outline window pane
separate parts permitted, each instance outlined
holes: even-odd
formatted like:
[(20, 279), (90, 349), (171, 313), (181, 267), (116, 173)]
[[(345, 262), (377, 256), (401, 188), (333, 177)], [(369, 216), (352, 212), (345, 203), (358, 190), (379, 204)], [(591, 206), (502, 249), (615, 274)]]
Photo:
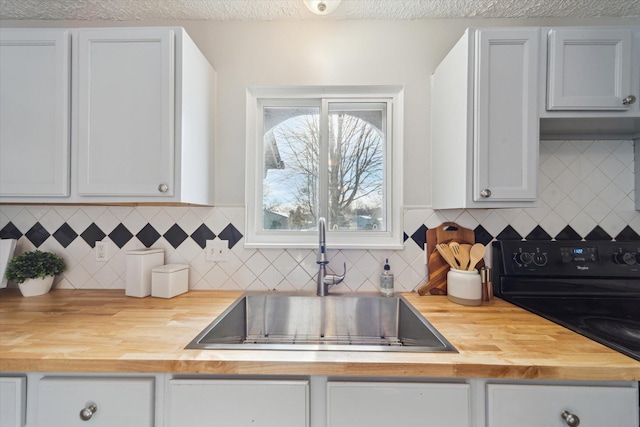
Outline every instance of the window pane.
[(263, 230), (306, 230), (315, 228), (318, 199), (319, 123), (320, 108), (316, 107), (265, 107), (263, 111), (264, 135), (263, 183), (262, 187), (263, 195), (262, 216)]
[(386, 123), (386, 105), (382, 103), (333, 103), (329, 104), (329, 133), (328, 188), (329, 212), (328, 225), (333, 230), (360, 230), (387, 231), (385, 205), (385, 185), (384, 162)]

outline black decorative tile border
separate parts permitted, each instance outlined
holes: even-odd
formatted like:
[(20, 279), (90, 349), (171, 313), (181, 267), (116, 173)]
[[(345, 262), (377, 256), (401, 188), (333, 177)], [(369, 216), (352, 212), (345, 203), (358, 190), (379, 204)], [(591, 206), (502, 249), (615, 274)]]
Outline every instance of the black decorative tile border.
[[(76, 238), (81, 237), (92, 249), (97, 241), (102, 241), (107, 235), (120, 249), (135, 237), (147, 248), (156, 243), (162, 237), (176, 249), (189, 237), (204, 250), (207, 241), (217, 237), (205, 224), (200, 225), (190, 236), (177, 224), (172, 225), (165, 234), (161, 235), (152, 225), (148, 223), (134, 235), (127, 227), (120, 223), (107, 233), (93, 223), (79, 233), (66, 222), (51, 234), (38, 222), (23, 234), (11, 221), (0, 230), (0, 239), (19, 239), (24, 235), (37, 249), (51, 236), (66, 249)], [(242, 233), (229, 223), (219, 234), (220, 239), (229, 241), (229, 248), (233, 248), (243, 237)]]
[[(92, 249), (96, 241), (100, 241), (107, 236), (121, 249), (126, 244), (135, 237), (146, 247), (150, 247), (163, 237), (171, 246), (177, 249), (185, 241), (190, 238), (204, 250), (207, 240), (212, 240), (216, 238), (229, 241), (229, 248), (233, 248), (244, 236), (231, 222), (217, 235), (203, 223), (189, 236), (178, 224), (174, 224), (162, 235), (149, 223), (135, 233), (128, 229), (121, 222), (107, 233), (93, 223), (79, 233), (65, 222), (62, 226), (52, 232), (48, 231), (38, 222), (23, 234), (11, 221), (0, 230), (0, 239), (18, 239), (24, 235), (35, 247), (39, 247), (51, 236), (65, 248), (69, 246), (76, 238), (81, 237)], [(580, 236), (569, 224), (555, 236), (551, 236), (539, 224), (525, 236), (520, 235), (511, 225), (507, 225), (502, 231), (495, 236), (491, 235), (482, 225), (478, 225), (474, 230), (476, 241), (487, 245), (493, 240), (583, 240), (592, 241), (597, 240), (640, 241), (640, 235), (628, 226), (615, 236), (611, 236), (599, 226), (594, 227), (586, 236)], [(422, 249), (426, 241), (426, 232), (428, 228), (422, 224), (410, 237), (405, 231), (404, 242), (410, 239)]]
[[(474, 230), (475, 236), (475, 241), (487, 245), (493, 240), (531, 240), (546, 241), (555, 240), (584, 240), (589, 241), (604, 240), (627, 241), (640, 241), (640, 235), (633, 230), (630, 226), (626, 226), (622, 231), (615, 236), (611, 236), (598, 225), (584, 237), (579, 235), (569, 224), (554, 237), (550, 235), (539, 225), (534, 228), (530, 233), (525, 236), (520, 235), (511, 225), (507, 225), (502, 231), (493, 237), (482, 225), (478, 225)], [(427, 227), (423, 225), (409, 237), (422, 249), (426, 240), (426, 235)], [(405, 232), (405, 241), (409, 239)]]

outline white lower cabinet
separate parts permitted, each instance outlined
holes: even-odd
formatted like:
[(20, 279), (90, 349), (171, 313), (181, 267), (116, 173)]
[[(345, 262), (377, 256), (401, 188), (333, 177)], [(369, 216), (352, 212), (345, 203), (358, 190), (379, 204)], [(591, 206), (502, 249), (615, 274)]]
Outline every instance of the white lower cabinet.
[(21, 427), (25, 425), (26, 411), (26, 377), (22, 376), (8, 377), (0, 377), (0, 427)]
[(214, 427), (457, 427), (639, 427), (638, 381), (573, 381), (437, 378), (337, 377), (315, 376), (304, 377), (184, 375), (164, 374), (79, 374), (45, 373), (10, 374), (1, 373), (0, 378), (0, 427)]
[(309, 380), (301, 380), (187, 379), (170, 379), (167, 384), (164, 427), (232, 426), (237, 427), (309, 427)]
[(327, 385), (327, 427), (352, 427), (401, 426), (405, 427), (430, 426), (467, 427), (471, 426), (471, 401), (469, 384), (444, 383), (355, 382), (329, 381)]
[(487, 384), (486, 393), (487, 427), (578, 427), (638, 427), (638, 387), (598, 386), (546, 385), (512, 384)]
[(39, 427), (71, 427), (75, 426), (110, 427), (154, 427), (155, 401), (155, 377), (95, 377), (87, 376), (77, 377), (55, 376), (45, 376), (37, 383), (38, 391), (36, 416), (37, 420), (35, 425)]

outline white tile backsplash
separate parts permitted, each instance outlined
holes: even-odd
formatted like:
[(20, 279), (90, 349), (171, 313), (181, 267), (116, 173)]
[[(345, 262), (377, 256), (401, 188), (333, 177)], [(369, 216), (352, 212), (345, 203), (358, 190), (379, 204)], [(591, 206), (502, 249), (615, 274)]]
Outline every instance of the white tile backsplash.
[[(337, 273), (342, 273), (342, 263), (347, 262), (347, 278), (336, 290), (349, 291), (375, 291), (384, 262), (387, 257), (395, 277), (395, 286), (397, 291), (412, 291), (426, 282), (427, 276), (423, 250), (411, 237), (414, 233), (423, 239), (421, 227), (433, 228), (445, 221), (453, 221), (467, 228), (476, 229), (480, 226), (491, 237), (496, 237), (509, 225), (524, 238), (538, 226), (553, 238), (569, 226), (584, 238), (598, 226), (613, 239), (628, 227), (636, 240), (640, 231), (640, 212), (634, 210), (633, 189), (633, 141), (541, 141), (538, 207), (522, 209), (484, 209), (436, 211), (429, 209), (405, 210), (404, 227), (408, 238), (402, 251), (378, 250), (332, 250), (329, 242), (330, 269)], [(96, 263), (92, 247), (79, 236), (65, 248), (51, 235), (38, 249), (59, 252), (67, 262), (68, 270), (56, 280), (59, 288), (94, 289), (124, 289), (125, 251), (145, 247), (135, 236), (148, 222), (161, 236), (176, 223), (188, 236), (204, 223), (216, 236), (230, 224), (244, 234), (244, 210), (239, 207), (29, 206), (2, 205), (0, 209), (0, 231), (11, 223), (24, 235), (37, 221), (52, 235), (65, 221), (79, 235), (94, 222), (106, 235), (110, 260)], [(230, 250), (228, 261), (219, 263), (206, 261), (203, 249), (189, 236), (176, 249), (162, 236), (153, 246), (164, 248), (166, 263), (188, 263), (190, 267), (189, 289), (276, 290), (314, 290), (317, 268), (315, 251), (306, 249), (245, 249), (241, 241)], [(121, 249), (108, 236), (118, 224), (123, 224), (134, 236)], [(36, 248), (26, 237), (22, 236), (18, 243), (17, 253)]]

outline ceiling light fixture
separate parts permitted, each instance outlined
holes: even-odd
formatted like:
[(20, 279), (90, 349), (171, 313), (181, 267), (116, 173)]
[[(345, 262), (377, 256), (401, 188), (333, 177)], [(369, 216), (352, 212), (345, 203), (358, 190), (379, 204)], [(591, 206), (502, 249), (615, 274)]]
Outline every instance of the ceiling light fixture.
[(331, 13), (338, 7), (342, 0), (303, 0), (304, 3), (310, 11), (318, 15), (327, 15)]

